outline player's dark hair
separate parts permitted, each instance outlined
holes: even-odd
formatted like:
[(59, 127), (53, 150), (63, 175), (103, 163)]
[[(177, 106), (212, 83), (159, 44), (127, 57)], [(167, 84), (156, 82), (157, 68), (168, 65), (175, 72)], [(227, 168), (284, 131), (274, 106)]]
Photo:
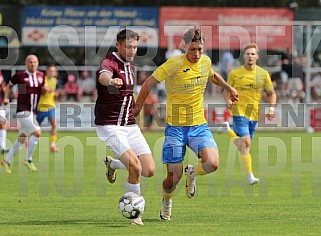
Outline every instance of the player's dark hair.
[(117, 42), (121, 42), (127, 39), (127, 40), (131, 40), (131, 39), (139, 41), (139, 37), (138, 33), (137, 33), (133, 31), (128, 29), (125, 29), (118, 32), (117, 37)]
[(193, 42), (202, 43), (204, 43), (205, 39), (203, 34), (200, 29), (190, 29), (184, 34), (183, 39), (186, 44), (189, 44)]

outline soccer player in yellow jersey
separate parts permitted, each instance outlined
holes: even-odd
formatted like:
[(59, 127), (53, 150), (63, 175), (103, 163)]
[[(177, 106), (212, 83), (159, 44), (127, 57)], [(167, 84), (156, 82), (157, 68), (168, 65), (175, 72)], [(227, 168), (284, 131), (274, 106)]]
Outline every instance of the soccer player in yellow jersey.
[(227, 134), (234, 142), (240, 151), (241, 157), (248, 180), (249, 184), (252, 185), (258, 183), (260, 180), (253, 175), (251, 155), (250, 153), (251, 141), (255, 132), (259, 117), (259, 110), (262, 98), (262, 94), (264, 90), (268, 92), (270, 107), (266, 115), (269, 120), (273, 119), (275, 115), (276, 96), (270, 76), (268, 72), (256, 64), (259, 57), (259, 51), (258, 46), (254, 43), (250, 43), (243, 48), (243, 55), (245, 63), (244, 65), (230, 72), (228, 78), (227, 82), (238, 90), (239, 94), (239, 100), (234, 102), (229, 99), (229, 94), (225, 92), (224, 96), (227, 103), (227, 108), (231, 109), (231, 113), (233, 118), (233, 129), (230, 129), (227, 122)]
[(196, 154), (200, 161), (195, 166), (191, 165), (187, 165), (184, 169), (186, 177), (186, 194), (190, 199), (195, 195), (196, 189), (196, 176), (201, 175), (205, 175), (215, 171), (219, 165), (219, 155), (217, 145), (208, 126), (207, 121), (204, 116), (204, 93), (208, 79), (215, 84), (220, 86), (230, 93), (231, 102), (237, 99), (238, 94), (236, 90), (226, 83), (222, 77), (212, 69), (212, 64), (210, 58), (203, 54), (204, 50), (204, 38), (202, 32), (198, 29), (191, 29), (186, 32), (183, 37), (185, 54), (170, 58), (166, 62), (156, 69), (153, 73), (143, 84), (137, 99), (134, 111), (134, 116), (138, 115), (152, 87), (161, 81), (165, 81), (165, 87), (167, 95), (167, 109), (165, 135), (162, 154), (162, 161), (167, 167), (167, 175), (163, 182), (163, 193), (162, 206), (159, 217), (163, 220), (171, 220), (172, 199), (173, 193), (183, 174), (183, 162), (187, 146)]
[(49, 122), (50, 122), (51, 128), (50, 138), (51, 144), (51, 148), (50, 148), (52, 152), (57, 152), (58, 150), (56, 146), (57, 136), (57, 132), (55, 112), (55, 106), (56, 108), (55, 100), (55, 96), (57, 84), (57, 76), (58, 74), (57, 69), (55, 65), (49, 65), (46, 70), (45, 83), (45, 92), (41, 95), (37, 108), (37, 120), (40, 126), (46, 116)]

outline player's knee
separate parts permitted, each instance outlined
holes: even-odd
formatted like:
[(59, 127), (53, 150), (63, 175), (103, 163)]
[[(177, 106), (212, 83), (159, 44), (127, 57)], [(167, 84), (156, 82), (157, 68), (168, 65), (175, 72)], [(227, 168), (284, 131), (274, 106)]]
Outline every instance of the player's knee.
[(38, 130), (34, 132), (33, 131), (32, 135), (38, 138), (41, 136), (41, 130)]
[(166, 192), (174, 192), (172, 191), (176, 188), (176, 184), (177, 185), (179, 181), (178, 182), (176, 178), (175, 180), (172, 178), (166, 178), (163, 182), (163, 187)]
[(134, 176), (138, 177), (140, 176), (142, 172), (142, 168), (139, 161), (138, 160), (136, 161), (131, 161), (131, 163), (129, 165), (129, 173)]
[(154, 176), (155, 171), (155, 167), (151, 166), (148, 166), (148, 167), (144, 169), (143, 167), (142, 172), (142, 176), (146, 177), (150, 177)]
[(245, 144), (246, 148), (249, 148), (251, 145), (251, 138), (249, 137), (245, 139)]
[(217, 170), (219, 166), (219, 162), (215, 162), (211, 164), (210, 167), (212, 171), (210, 172), (213, 172)]
[(0, 129), (5, 129), (6, 119), (5, 119), (1, 117), (0, 118)]
[(219, 160), (217, 159), (218, 160), (215, 159), (211, 166), (215, 172), (218, 168), (219, 166)]
[(207, 161), (203, 167), (205, 171), (205, 172), (209, 173), (213, 172), (217, 170), (219, 166), (219, 160), (218, 158), (214, 158), (212, 159)]

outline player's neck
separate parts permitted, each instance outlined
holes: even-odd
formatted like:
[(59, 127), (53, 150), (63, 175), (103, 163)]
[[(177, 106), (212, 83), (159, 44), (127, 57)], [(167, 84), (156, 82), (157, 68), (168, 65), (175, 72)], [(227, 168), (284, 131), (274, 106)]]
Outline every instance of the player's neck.
[(118, 51), (117, 53), (118, 57), (122, 59), (120, 60), (123, 60), (123, 62), (128, 63), (130, 63), (125, 59), (127, 58), (124, 58)]
[(30, 74), (32, 74), (36, 73), (37, 70), (31, 71), (27, 69), (26, 71)]
[(254, 70), (256, 66), (255, 64), (244, 64), (244, 68), (247, 70)]

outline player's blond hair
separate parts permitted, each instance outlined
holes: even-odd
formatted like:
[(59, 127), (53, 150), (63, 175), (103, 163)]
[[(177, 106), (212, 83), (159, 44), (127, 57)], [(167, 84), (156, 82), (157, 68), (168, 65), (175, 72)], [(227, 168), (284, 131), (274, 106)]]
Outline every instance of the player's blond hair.
[(255, 48), (258, 54), (259, 52), (259, 48), (257, 44), (252, 42), (253, 43), (250, 43), (244, 46), (243, 48), (243, 52), (244, 52), (248, 49), (251, 48)]

